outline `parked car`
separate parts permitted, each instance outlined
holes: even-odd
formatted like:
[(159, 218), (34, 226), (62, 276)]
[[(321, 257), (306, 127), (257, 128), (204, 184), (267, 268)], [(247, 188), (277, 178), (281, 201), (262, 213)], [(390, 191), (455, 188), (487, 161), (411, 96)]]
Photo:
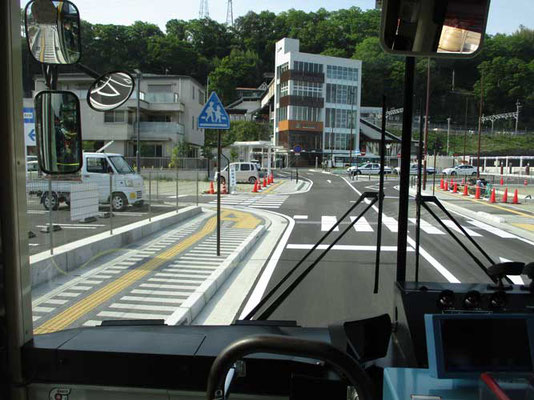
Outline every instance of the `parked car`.
[(26, 157), (26, 161), (27, 171), (38, 171), (39, 169), (38, 162), (38, 158), (37, 156), (29, 155)]
[(54, 178), (51, 183), (52, 189), (52, 195), (48, 196), (48, 179), (35, 179), (27, 181), (27, 190), (29, 194), (34, 194), (40, 197), (44, 208), (47, 209), (51, 208), (55, 210), (59, 207), (60, 203), (64, 202), (70, 205), (70, 196), (72, 185), (83, 183), (92, 183), (98, 185), (99, 203), (110, 203), (110, 174), (113, 174), (113, 189), (111, 199), (113, 210), (122, 211), (129, 205), (142, 205), (144, 200), (143, 193), (144, 187), (143, 178), (134, 172), (122, 155), (109, 153), (93, 153), (83, 152), (83, 166), (80, 174), (72, 178), (64, 177)]
[[(418, 173), (418, 164), (411, 164), (410, 167), (410, 175), (417, 175)], [(427, 166), (426, 170), (428, 175), (431, 175), (436, 173), (436, 171), (434, 168), (430, 167)], [(399, 173), (400, 175), (400, 167), (396, 167), (394, 170), (394, 173), (398, 175)]]
[(471, 165), (459, 165), (451, 168), (447, 168), (443, 170), (443, 174), (446, 175), (454, 176), (458, 175), (465, 176), (476, 176), (477, 174), (477, 168)]
[[(350, 174), (379, 174), (380, 172), (380, 164), (378, 163), (365, 163), (358, 166), (353, 166), (348, 168), (347, 171)], [(384, 166), (384, 173), (387, 174), (391, 174), (392, 172), (391, 168), (387, 166)]]
[[(229, 164), (235, 166), (236, 174), (236, 182), (247, 182), (253, 184), (260, 178), (259, 169), (258, 165), (253, 162), (239, 162)], [(228, 166), (221, 171), (221, 183), (228, 182), (229, 179), (228, 174), (229, 176)], [(219, 180), (218, 179), (218, 174), (216, 171), (215, 177), (215, 181)]]

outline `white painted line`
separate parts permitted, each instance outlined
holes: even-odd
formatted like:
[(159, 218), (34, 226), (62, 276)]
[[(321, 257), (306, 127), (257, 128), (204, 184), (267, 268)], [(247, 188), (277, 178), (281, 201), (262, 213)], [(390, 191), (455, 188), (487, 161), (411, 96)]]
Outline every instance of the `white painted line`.
[(109, 311), (103, 311), (98, 314), (99, 317), (117, 318), (134, 319), (163, 319), (167, 318), (167, 315), (152, 314), (136, 313), (115, 312)]
[(112, 278), (112, 275), (97, 274), (92, 276), (92, 277), (99, 279), (108, 279)]
[[(95, 230), (98, 228), (96, 227), (86, 227), (82, 226), (78, 227), (68, 226), (62, 226), (62, 229), (73, 229), (90, 230)], [(46, 228), (47, 226), (40, 225), (36, 225), (36, 227), (42, 229), (42, 228)]]
[(306, 220), (308, 219), (308, 215), (295, 215), (294, 214), (293, 219), (298, 220)]
[[(463, 233), (456, 225), (452, 220), (445, 219), (441, 221), (449, 228), (461, 234), (461, 235), (465, 235)], [(465, 231), (472, 237), (483, 237), (479, 233), (463, 226), (462, 226)]]
[(48, 307), (36, 306), (38, 307), (33, 307), (32, 310), (34, 312), (44, 313), (48, 313), (56, 309), (54, 308), (56, 307)]
[(165, 298), (153, 297), (130, 296), (129, 296), (124, 296), (119, 300), (124, 301), (133, 301), (159, 303), (179, 304), (183, 303), (184, 299)]
[[(420, 226), (423, 231), (428, 234), (433, 235), (445, 235), (445, 233), (440, 230), (432, 225), (426, 221), (422, 219), (420, 221)], [(416, 218), (409, 218), (409, 222), (410, 221), (414, 224), (416, 224)]]
[(84, 323), (83, 322), (83, 326), (92, 327), (99, 326), (101, 325), (101, 321), (91, 320), (89, 320)]
[[(460, 281), (449, 271), (440, 263), (425, 250), (421, 247), (419, 247), (420, 255), (432, 266), (446, 279), (451, 283), (460, 283)], [(416, 243), (413, 239), (408, 236), (407, 239), (408, 244), (415, 249)]]
[(156, 276), (159, 277), (180, 278), (188, 279), (203, 280), (208, 275), (200, 275), (184, 273), (169, 273), (159, 272), (161, 273), (156, 273)]
[(32, 318), (33, 322), (34, 322), (38, 321), (41, 317), (42, 316), (33, 316)]
[(86, 291), (92, 289), (92, 286), (84, 286), (76, 285), (68, 288), (72, 290), (77, 290)]
[[(525, 283), (521, 277), (522, 276), (508, 275), (507, 276), (514, 284), (519, 285), (524, 285)], [(507, 262), (511, 262), (512, 260), (507, 259), (503, 257), (500, 257), (500, 262), (502, 263)]]
[(98, 280), (84, 280), (80, 282), (80, 283), (84, 284), (88, 284), (97, 285), (102, 283), (102, 281)]
[[(373, 229), (366, 219), (366, 218), (362, 216), (354, 226), (354, 229), (358, 232), (373, 232)], [(350, 217), (352, 223), (357, 217), (355, 216)]]
[(45, 301), (44, 300), (43, 304), (47, 304), (62, 305), (68, 302), (68, 300), (54, 299), (49, 299)]
[(332, 182), (331, 180), (327, 180), (327, 181), (330, 185)]
[[(372, 245), (334, 245), (331, 250), (342, 251), (376, 251), (377, 247)], [(286, 248), (290, 250), (309, 250), (313, 248), (314, 244), (288, 244)], [(381, 246), (381, 251), (388, 252), (397, 252), (397, 246)], [(323, 244), (318, 246), (316, 250), (325, 250), (330, 246)], [(409, 248), (407, 252), (413, 252), (413, 249)]]
[(387, 215), (383, 214), (383, 223), (390, 231), (394, 233), (398, 233), (398, 224), (396, 220), (394, 218), (386, 216)]
[(179, 285), (175, 285), (155, 284), (145, 283), (140, 285), (140, 287), (148, 288), (161, 289), (172, 289), (186, 291), (192, 292), (196, 289), (194, 287)]
[(115, 309), (135, 310), (146, 311), (172, 312), (177, 308), (173, 306), (152, 305), (136, 304), (132, 304), (114, 303), (109, 306), (110, 308)]
[(183, 285), (191, 288), (199, 286), (201, 282), (205, 280), (204, 278), (197, 279), (196, 278), (197, 282), (193, 282), (192, 279), (181, 279), (161, 278), (149, 278), (148, 281), (152, 282), (175, 283)]
[[(322, 216), (321, 219), (321, 231), (326, 232), (324, 231), (328, 231), (336, 224), (337, 220), (336, 216)], [(334, 231), (339, 231), (339, 226), (334, 229)]]
[(479, 221), (473, 220), (468, 220), (469, 223), (502, 238), (516, 238), (517, 236), (513, 234), (507, 232), (503, 230), (489, 225)]
[(186, 293), (185, 292), (173, 291), (158, 290), (134, 289), (129, 293), (136, 294), (153, 295), (178, 297), (184, 299), (190, 296), (190, 292)]
[(60, 293), (56, 294), (56, 296), (63, 297), (67, 297), (72, 298), (77, 297), (82, 293), (65, 292)]
[(280, 258), (284, 250), (295, 225), (295, 221), (291, 218), (282, 214), (275, 213), (278, 215), (287, 219), (289, 223), (284, 233), (270, 259), (267, 265), (263, 271), (248, 300), (240, 315), (240, 319), (245, 318), (248, 314), (259, 302), (263, 296), (268, 284)]

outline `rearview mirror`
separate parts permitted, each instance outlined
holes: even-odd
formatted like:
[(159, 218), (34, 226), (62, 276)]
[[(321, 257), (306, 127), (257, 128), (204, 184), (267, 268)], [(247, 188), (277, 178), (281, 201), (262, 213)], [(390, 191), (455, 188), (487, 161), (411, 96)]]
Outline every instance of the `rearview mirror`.
[(118, 108), (128, 100), (132, 94), (135, 86), (133, 77), (125, 72), (118, 71), (116, 72), (111, 72), (102, 76), (94, 82), (87, 94), (87, 101), (90, 107), (96, 111), (109, 111)]
[(26, 38), (30, 52), (36, 61), (44, 64), (57, 65), (66, 65), (75, 64), (79, 61), (81, 54), (80, 21), (79, 13), (77, 7), (72, 3), (68, 1), (32, 0), (27, 5), (25, 9), (25, 24)]
[(482, 48), (489, 10), (490, 0), (384, 0), (383, 5), (381, 35), (381, 45), (386, 52), (401, 55), (446, 58), (470, 58), (475, 56)]
[(38, 149), (38, 158), (40, 169), (47, 174), (70, 174), (78, 172), (82, 166), (82, 143), (79, 100), (74, 93), (63, 91), (44, 91), (37, 94), (35, 101), (36, 125), (36, 138)]

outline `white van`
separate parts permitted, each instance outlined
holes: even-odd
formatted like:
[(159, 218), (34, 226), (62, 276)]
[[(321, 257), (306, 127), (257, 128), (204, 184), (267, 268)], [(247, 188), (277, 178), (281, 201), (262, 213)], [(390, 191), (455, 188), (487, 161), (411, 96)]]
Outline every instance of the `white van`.
[(41, 197), (41, 202), (45, 208), (57, 209), (62, 201), (70, 204), (71, 186), (80, 182), (85, 183), (93, 183), (98, 186), (99, 198), (99, 203), (110, 203), (110, 173), (113, 174), (113, 192), (111, 199), (113, 210), (122, 211), (129, 205), (142, 205), (144, 200), (143, 191), (143, 178), (134, 171), (121, 154), (108, 153), (93, 153), (83, 152), (83, 168), (75, 178), (63, 176), (58, 179), (52, 177), (52, 196), (48, 196), (48, 179), (30, 180), (27, 183), (28, 194), (35, 194)]
[[(236, 178), (237, 182), (247, 182), (253, 184), (260, 178), (259, 173), (259, 168), (257, 164), (252, 162), (239, 162), (229, 164), (235, 166), (236, 174)], [(221, 171), (221, 183), (228, 182), (229, 179), (228, 174), (228, 166)], [(216, 171), (215, 178), (216, 183), (218, 178), (218, 174)]]

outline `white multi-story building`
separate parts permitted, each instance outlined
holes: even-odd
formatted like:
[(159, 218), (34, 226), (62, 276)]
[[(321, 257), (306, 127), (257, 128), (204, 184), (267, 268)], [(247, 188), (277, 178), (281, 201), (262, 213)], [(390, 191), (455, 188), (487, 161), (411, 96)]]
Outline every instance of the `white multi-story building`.
[[(141, 79), (139, 100), (140, 118), (139, 130), (141, 158), (165, 158), (171, 156), (173, 148), (179, 143), (185, 141), (193, 148), (190, 157), (198, 156), (204, 143), (204, 130), (197, 127), (198, 117), (205, 102), (205, 88), (190, 76), (143, 74)], [(63, 74), (59, 76), (58, 89), (71, 91), (78, 95), (81, 104), (82, 130), (83, 140), (95, 142), (95, 149), (113, 140), (113, 143), (105, 151), (119, 153), (129, 157), (135, 157), (137, 149), (136, 114), (137, 116), (137, 88), (129, 100), (116, 110), (107, 112), (96, 112), (89, 107), (86, 101), (87, 92), (94, 80), (85, 74), (75, 74)], [(43, 79), (39, 76), (35, 81), (35, 92), (46, 90)]]
[(350, 157), (358, 154), (360, 147), (360, 115), (362, 62), (357, 60), (303, 53), (299, 52), (300, 40), (285, 38), (276, 43), (275, 68), (275, 110), (274, 137), (275, 145), (282, 147), (289, 153), (297, 144), (303, 149), (299, 162), (314, 164), (317, 160), (336, 158), (337, 163), (342, 160), (348, 162)]

